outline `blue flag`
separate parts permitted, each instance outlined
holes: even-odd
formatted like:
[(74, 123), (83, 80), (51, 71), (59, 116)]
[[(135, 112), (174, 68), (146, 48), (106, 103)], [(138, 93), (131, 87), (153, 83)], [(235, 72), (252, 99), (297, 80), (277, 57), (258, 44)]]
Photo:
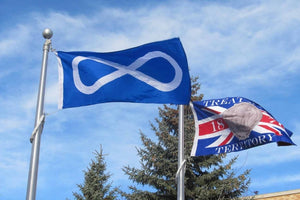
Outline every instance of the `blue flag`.
[(273, 142), (277, 142), (278, 146), (295, 145), (290, 138), (292, 136), (292, 132), (287, 129), (281, 124), (269, 113), (262, 107), (256, 103), (243, 97), (227, 97), (227, 98), (207, 100), (195, 102), (191, 104), (194, 115), (195, 123), (195, 136), (191, 156), (196, 156), (234, 152), (243, 150)]
[(99, 103), (110, 102), (126, 102), (149, 103), (178, 104), (188, 104), (190, 100), (191, 92), (190, 78), (186, 56), (180, 40), (177, 38), (151, 43), (125, 50), (114, 52), (105, 53), (87, 52), (66, 52), (58, 51), (57, 55), (59, 62), (59, 73), (60, 99), (59, 108), (66, 108), (90, 105)]

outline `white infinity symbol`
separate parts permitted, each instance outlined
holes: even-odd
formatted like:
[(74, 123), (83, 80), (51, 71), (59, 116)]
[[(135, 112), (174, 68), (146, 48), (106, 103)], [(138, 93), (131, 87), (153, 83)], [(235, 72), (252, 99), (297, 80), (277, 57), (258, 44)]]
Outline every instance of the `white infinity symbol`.
[[(139, 58), (132, 63), (128, 66), (123, 65), (99, 58), (78, 56), (73, 59), (72, 63), (74, 82), (77, 89), (81, 92), (85, 94), (93, 94), (103, 86), (108, 83), (127, 74), (128, 74), (145, 83), (161, 91), (166, 92), (171, 91), (177, 88), (180, 84), (182, 80), (182, 70), (177, 63), (172, 57), (167, 54), (160, 51), (152, 51)], [(157, 80), (141, 72), (136, 70), (137, 69), (150, 60), (154, 58), (158, 58), (159, 57), (164, 58), (171, 64), (175, 71), (174, 79), (168, 83), (164, 83)], [(93, 85), (89, 86), (86, 85), (81, 81), (79, 73), (78, 66), (80, 62), (86, 60), (91, 60), (119, 69), (111, 73), (102, 77), (96, 81)]]

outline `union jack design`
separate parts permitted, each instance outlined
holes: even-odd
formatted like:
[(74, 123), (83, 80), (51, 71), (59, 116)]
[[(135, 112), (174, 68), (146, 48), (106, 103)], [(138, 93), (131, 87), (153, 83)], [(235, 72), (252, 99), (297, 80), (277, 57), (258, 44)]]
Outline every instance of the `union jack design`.
[(290, 138), (292, 136), (292, 132), (287, 129), (281, 124), (269, 113), (262, 107), (256, 103), (248, 99), (241, 97), (227, 97), (225, 98), (200, 101), (191, 103), (195, 121), (195, 136), (191, 156), (196, 156), (234, 152), (243, 150), (273, 142), (277, 142), (278, 146), (295, 145)]

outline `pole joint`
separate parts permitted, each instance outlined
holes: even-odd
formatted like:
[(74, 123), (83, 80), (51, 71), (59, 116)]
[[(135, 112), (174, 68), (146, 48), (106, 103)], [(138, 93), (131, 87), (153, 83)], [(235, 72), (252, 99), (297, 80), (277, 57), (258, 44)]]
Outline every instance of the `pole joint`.
[(48, 53), (51, 46), (51, 39), (46, 39), (45, 44), (44, 42), (43, 50), (46, 50)]

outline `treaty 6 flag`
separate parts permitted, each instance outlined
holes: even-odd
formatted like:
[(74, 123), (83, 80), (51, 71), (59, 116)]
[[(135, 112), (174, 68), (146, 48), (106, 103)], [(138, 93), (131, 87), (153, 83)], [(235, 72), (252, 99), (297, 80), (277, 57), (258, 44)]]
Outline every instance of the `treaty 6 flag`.
[(59, 73), (60, 99), (59, 108), (66, 108), (75, 107), (107, 102), (122, 102), (155, 103), (189, 104), (191, 93), (190, 79), (187, 61), (185, 53), (179, 38), (173, 39), (151, 43), (125, 50), (114, 52), (103, 53), (89, 52), (68, 52), (58, 51), (57, 55), (59, 62)]
[(241, 97), (228, 97), (226, 98), (216, 99), (193, 102), (191, 104), (194, 115), (195, 123), (195, 136), (191, 156), (197, 156), (215, 154), (234, 152), (243, 150), (273, 142), (277, 142), (278, 146), (290, 145), (294, 145), (291, 139), (292, 132), (287, 129), (281, 124), (269, 113), (262, 107), (256, 103), (248, 99)]

